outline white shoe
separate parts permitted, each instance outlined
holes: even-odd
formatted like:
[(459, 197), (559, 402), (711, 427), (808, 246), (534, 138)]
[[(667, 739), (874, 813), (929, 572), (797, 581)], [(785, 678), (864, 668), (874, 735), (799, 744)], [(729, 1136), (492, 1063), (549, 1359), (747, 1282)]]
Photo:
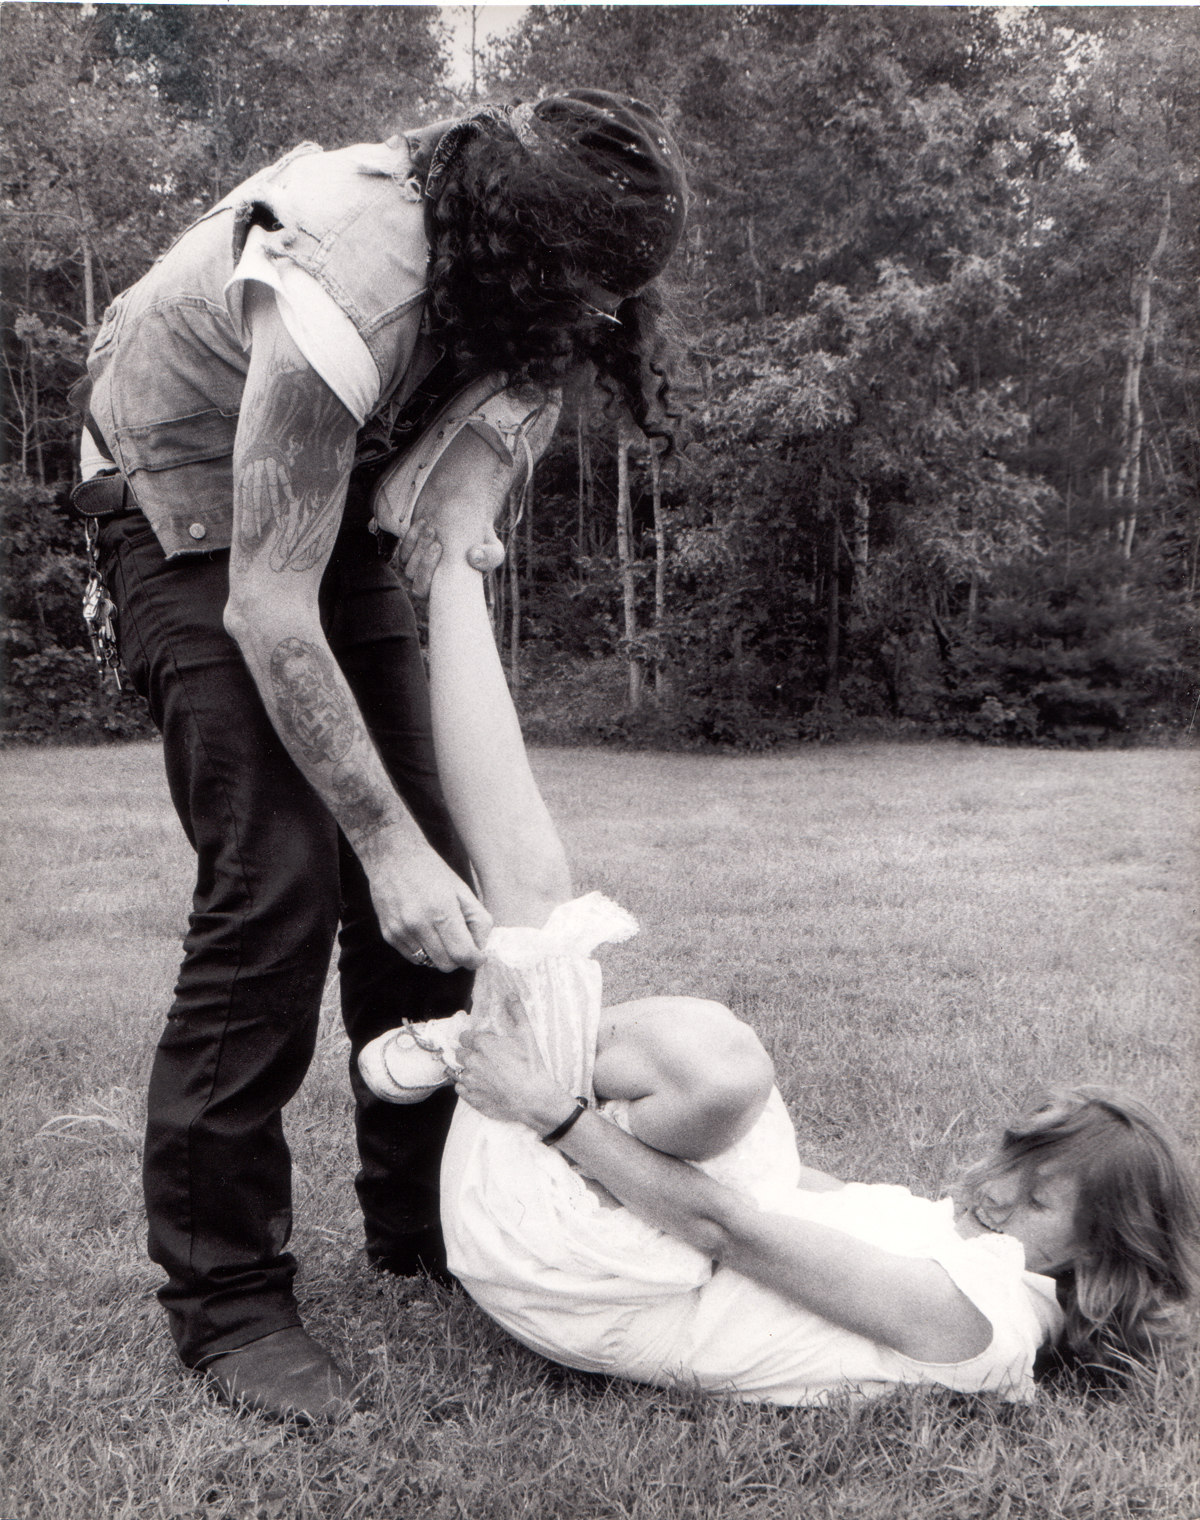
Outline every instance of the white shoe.
[(448, 1018), (407, 1024), (385, 1033), (366, 1045), (358, 1057), (359, 1071), (370, 1090), (379, 1097), (394, 1103), (410, 1104), (422, 1101), (439, 1088), (452, 1085), (457, 1067), (457, 1044), (470, 1015), (461, 1011)]

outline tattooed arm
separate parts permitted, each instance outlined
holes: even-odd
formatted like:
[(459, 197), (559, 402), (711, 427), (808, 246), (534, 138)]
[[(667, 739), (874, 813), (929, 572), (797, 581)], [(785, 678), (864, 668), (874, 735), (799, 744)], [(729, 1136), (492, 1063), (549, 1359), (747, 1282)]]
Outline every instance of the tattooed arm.
[(433, 850), (394, 789), (322, 630), (317, 602), (321, 580), (340, 526), (354, 451), (356, 422), (298, 351), (280, 320), (273, 295), (252, 284), (246, 294), (252, 348), (234, 452), (234, 526), (225, 625), (241, 650), (272, 721), (296, 763), (330, 809), (365, 866), (384, 938), (412, 958), (423, 950), (439, 969), (478, 965), (491, 920), (471, 890)]

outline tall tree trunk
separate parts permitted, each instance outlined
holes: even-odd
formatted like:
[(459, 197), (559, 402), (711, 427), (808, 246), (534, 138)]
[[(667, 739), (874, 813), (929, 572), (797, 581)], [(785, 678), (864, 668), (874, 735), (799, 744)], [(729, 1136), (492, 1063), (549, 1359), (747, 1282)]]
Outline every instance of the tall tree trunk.
[(227, 119), (223, 72), (219, 63), (212, 68), (212, 99), (214, 130), (215, 159), (213, 173), (213, 198), (218, 201), (223, 197), (229, 157), (229, 132)]
[(93, 262), (91, 240), (85, 228), (81, 235), (81, 246), (84, 282), (85, 318), (85, 332), (89, 340), (95, 336), (96, 328)]
[(535, 494), (535, 467), (531, 469), (525, 485), (522, 498), (523, 505), (525, 549), (524, 570), (524, 591), (527, 601), (532, 595), (534, 573), (534, 540), (533, 529)]
[(853, 557), (855, 593), (860, 607), (865, 603), (869, 553), (869, 534), (870, 512), (869, 498), (865, 488), (860, 484), (855, 489), (854, 502)]
[(78, 153), (72, 166), (71, 189), (77, 210), (83, 277), (85, 313), (84, 318), (85, 332), (90, 342), (97, 329), (95, 314), (94, 271), (94, 254), (90, 229), (96, 225), (96, 220), (92, 212), (90, 199), (82, 189), (89, 181), (82, 155)]
[(471, 62), (471, 94), (470, 98), (473, 103), (478, 100), (478, 65), (477, 42), (477, 23), (481, 6), (473, 5), (468, 7), (471, 27), (471, 42), (470, 46)]
[[(22, 475), (28, 475), (28, 458), (31, 435), (28, 402), (28, 376), (32, 362), (32, 343), (27, 337), (20, 342), (20, 359), (16, 383), (12, 384), (12, 375), (7, 355), (3, 361), (9, 383), (10, 407), (16, 409), (20, 418), (20, 443), (19, 447), (20, 471)], [(32, 303), (30, 258), (26, 256), (24, 264), (24, 310), (30, 311)]]
[(40, 391), (38, 381), (36, 352), (31, 349), (30, 376), (30, 423), (33, 440), (34, 457), (36, 464), (36, 478), (43, 487), (46, 483), (45, 464), (40, 413)]
[(1075, 459), (1074, 437), (1075, 421), (1075, 404), (1072, 398), (1068, 414), (1067, 443), (1068, 467), (1064, 493), (1064, 576), (1069, 577), (1071, 557), (1072, 495), (1074, 481)]
[(654, 685), (656, 697), (660, 700), (669, 693), (670, 682), (662, 642), (666, 611), (666, 537), (662, 508), (661, 461), (652, 444), (650, 458), (655, 546), (654, 629), (656, 636), (656, 652), (654, 664)]
[(1155, 266), (1165, 250), (1171, 218), (1171, 197), (1169, 187), (1165, 194), (1162, 227), (1156, 244), (1145, 264), (1135, 275), (1131, 291), (1133, 314), (1122, 403), (1120, 441), (1122, 450), (1116, 485), (1118, 509), (1118, 537), (1123, 555), (1127, 560), (1131, 557), (1140, 499), (1141, 457), (1144, 434), (1144, 410), (1141, 394), (1141, 379), (1150, 325), (1152, 288)]
[(633, 423), (623, 415), (618, 424), (618, 472), (617, 539), (623, 598), (623, 616), (624, 636), (629, 646), (628, 671), (628, 701), (630, 710), (638, 710), (641, 698), (642, 672), (634, 647), (637, 631), (635, 585), (632, 557), (632, 529), (629, 470), (629, 454), (634, 438)]
[(827, 599), (826, 672), (825, 695), (835, 702), (839, 697), (839, 678), (838, 669), (840, 649), (840, 595), (839, 576), (841, 531), (836, 506), (831, 503), (829, 510), (829, 557)]
[(1140, 502), (1141, 455), (1144, 424), (1144, 410), (1139, 397), (1135, 404), (1133, 422), (1133, 435), (1129, 445), (1130, 466), (1125, 488), (1126, 506), (1122, 553), (1126, 560), (1130, 559), (1138, 517)]
[[(27, 370), (23, 364), (23, 380), (27, 375), (27, 386), (21, 386), (28, 399), (28, 405), (21, 408), (23, 431), (21, 451), (22, 473), (27, 473), (28, 461), (28, 443), (31, 442), (39, 483), (45, 485), (45, 475), (40, 423), (40, 404), (37, 365), (37, 352), (32, 339), (26, 338), (22, 346), (28, 357)], [(26, 310), (32, 310), (31, 265), (27, 258), (24, 269), (25, 281)]]
[(754, 215), (750, 214), (746, 220), (746, 247), (751, 268), (753, 272), (752, 281), (755, 298), (755, 307), (757, 316), (762, 317), (765, 310), (763, 272), (756, 246), (755, 225)]
[(585, 552), (585, 506), (590, 470), (590, 463), (586, 458), (582, 403), (581, 401), (576, 413), (577, 489), (577, 510), (576, 553), (581, 559)]

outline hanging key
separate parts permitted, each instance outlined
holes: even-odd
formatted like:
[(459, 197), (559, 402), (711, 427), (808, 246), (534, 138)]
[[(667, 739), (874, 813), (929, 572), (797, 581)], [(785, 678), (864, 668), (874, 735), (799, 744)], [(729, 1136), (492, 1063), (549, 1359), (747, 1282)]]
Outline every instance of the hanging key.
[(110, 674), (117, 692), (122, 690), (119, 671), (120, 662), (113, 619), (116, 608), (98, 575), (93, 571), (89, 576), (85, 592), (82, 611), (94, 658), (96, 662), (101, 686)]

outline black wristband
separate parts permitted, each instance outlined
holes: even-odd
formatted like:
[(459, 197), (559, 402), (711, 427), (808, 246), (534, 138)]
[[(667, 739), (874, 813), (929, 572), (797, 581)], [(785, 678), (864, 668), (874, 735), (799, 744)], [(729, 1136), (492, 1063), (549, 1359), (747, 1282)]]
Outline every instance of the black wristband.
[(582, 1096), (577, 1096), (575, 1109), (563, 1122), (542, 1138), (544, 1143), (548, 1145), (553, 1144), (564, 1137), (588, 1107), (588, 1100)]

